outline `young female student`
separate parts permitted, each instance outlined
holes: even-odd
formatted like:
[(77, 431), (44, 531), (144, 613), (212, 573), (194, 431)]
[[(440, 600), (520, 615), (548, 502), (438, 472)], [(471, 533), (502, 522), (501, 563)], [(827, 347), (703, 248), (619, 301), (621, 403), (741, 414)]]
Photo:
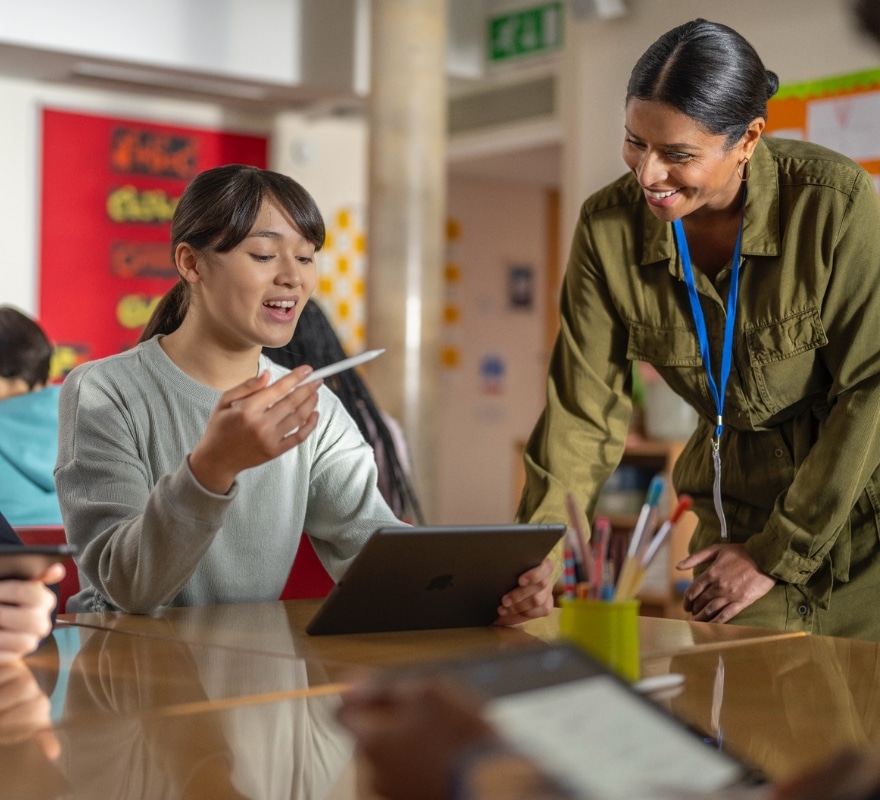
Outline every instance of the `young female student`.
[(871, 610), (880, 596), (880, 545), (878, 535), (880, 476), (880, 201), (870, 175), (848, 158), (812, 143), (763, 137), (768, 103), (779, 83), (743, 36), (723, 25), (699, 19), (671, 29), (651, 45), (634, 66), (626, 91), (623, 159), (630, 172), (584, 201), (573, 242), (562, 294), (561, 331), (551, 360), (546, 407), (526, 448), (527, 481), (518, 516), (526, 521), (565, 520), (565, 495), (571, 491), (592, 514), (600, 488), (620, 461), (631, 416), (633, 361), (651, 362), (670, 387), (698, 411), (698, 427), (675, 465), (675, 488), (692, 496), (699, 523), (682, 567), (699, 573), (685, 593), (685, 607), (697, 621), (726, 622), (880, 640), (880, 616)]
[[(212, 604), (276, 599), (283, 590), (303, 529), (309, 533), (328, 572), (338, 580), (371, 533), (380, 526), (399, 524), (377, 489), (374, 455), (338, 399), (318, 382), (299, 385), (313, 371), (309, 365), (289, 371), (261, 355), (261, 348), (286, 345), (316, 284), (315, 253), (324, 242), (324, 225), (312, 197), (290, 177), (246, 166), (230, 165), (201, 172), (183, 192), (172, 221), (172, 255), (181, 279), (158, 306), (139, 343), (130, 351), (80, 366), (68, 376), (61, 390), (59, 459), (56, 480), (67, 536), (81, 548), (78, 562), (82, 591), (68, 602), (68, 612), (113, 609), (145, 613), (163, 606)], [(521, 576), (519, 587), (504, 597), (498, 614), (509, 624), (548, 613), (550, 601), (550, 564), (546, 563)]]

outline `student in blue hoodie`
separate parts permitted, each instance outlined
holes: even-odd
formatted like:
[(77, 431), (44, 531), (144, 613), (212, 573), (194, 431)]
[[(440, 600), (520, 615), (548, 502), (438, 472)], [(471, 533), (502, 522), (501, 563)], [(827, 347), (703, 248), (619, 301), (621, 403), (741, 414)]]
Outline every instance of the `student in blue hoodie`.
[(61, 387), (47, 385), (53, 348), (46, 335), (35, 321), (11, 306), (0, 307), (0, 506), (12, 526), (61, 524), (62, 520), (55, 488), (53, 473), (57, 454), (58, 432), (58, 395)]

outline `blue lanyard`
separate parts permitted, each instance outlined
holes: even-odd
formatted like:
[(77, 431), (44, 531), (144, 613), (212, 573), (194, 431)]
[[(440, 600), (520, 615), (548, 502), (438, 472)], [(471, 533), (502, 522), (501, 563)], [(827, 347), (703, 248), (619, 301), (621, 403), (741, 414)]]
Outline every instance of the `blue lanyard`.
[(721, 504), (720, 487), (721, 468), (720, 457), (720, 442), (723, 429), (723, 411), (727, 384), (731, 367), (740, 270), (740, 254), (747, 186), (743, 185), (742, 205), (738, 232), (733, 255), (731, 283), (728, 298), (719, 382), (716, 384), (712, 368), (708, 334), (703, 311), (694, 278), (693, 269), (686, 238), (681, 219), (676, 219), (673, 223), (674, 234), (681, 259), (693, 317), (699, 342), (702, 359), (706, 370), (709, 387), (716, 405), (717, 417), (715, 433), (712, 443), (712, 451), (715, 474), (714, 496), (716, 512), (721, 523), (721, 534), (724, 539), (727, 535), (727, 527)]

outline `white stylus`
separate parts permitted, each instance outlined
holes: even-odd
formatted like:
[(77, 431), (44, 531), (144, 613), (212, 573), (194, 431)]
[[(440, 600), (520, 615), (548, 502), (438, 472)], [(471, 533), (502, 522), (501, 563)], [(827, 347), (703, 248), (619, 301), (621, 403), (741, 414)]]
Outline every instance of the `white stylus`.
[(344, 359), (316, 370), (296, 386), (301, 386), (322, 378), (328, 377), (343, 371), (357, 366), (373, 359), (385, 352), (385, 348), (367, 351), (355, 356)]

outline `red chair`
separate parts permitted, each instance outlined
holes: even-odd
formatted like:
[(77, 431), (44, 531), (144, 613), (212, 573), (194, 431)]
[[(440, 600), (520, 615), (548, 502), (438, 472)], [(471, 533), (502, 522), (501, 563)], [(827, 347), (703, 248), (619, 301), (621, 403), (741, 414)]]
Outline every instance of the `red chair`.
[[(63, 526), (59, 525), (53, 525), (35, 526), (16, 526), (14, 530), (23, 543), (27, 545), (46, 545), (63, 544), (67, 542)], [(71, 558), (65, 562), (66, 575), (59, 585), (59, 595), (58, 613), (65, 613), (66, 604), (69, 597), (79, 592), (80, 585), (75, 562)]]
[(318, 559), (311, 541), (307, 535), (303, 534), (286, 584), (279, 599), (284, 600), (316, 598), (324, 598), (334, 586), (334, 582)]

